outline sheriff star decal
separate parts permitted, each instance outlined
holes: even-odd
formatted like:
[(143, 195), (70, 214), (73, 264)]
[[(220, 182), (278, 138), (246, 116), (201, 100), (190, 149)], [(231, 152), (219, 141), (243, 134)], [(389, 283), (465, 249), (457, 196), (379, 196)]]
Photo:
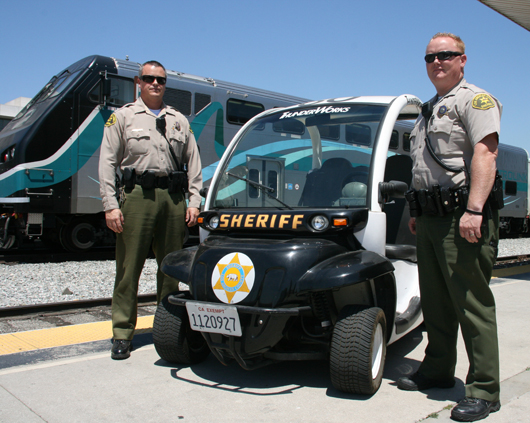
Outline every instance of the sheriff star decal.
[(476, 109), (482, 110), (486, 110), (495, 107), (495, 104), (492, 98), (487, 94), (482, 93), (484, 94), (478, 94), (473, 98), (472, 107)]
[(214, 292), (219, 300), (227, 304), (234, 304), (239, 302), (248, 296), (253, 287), (255, 275), (254, 265), (249, 257), (242, 253), (231, 253), (226, 255), (217, 263), (213, 272), (211, 281)]
[(105, 127), (109, 127), (115, 124), (117, 120), (116, 117), (117, 116), (113, 113), (109, 118), (105, 124)]

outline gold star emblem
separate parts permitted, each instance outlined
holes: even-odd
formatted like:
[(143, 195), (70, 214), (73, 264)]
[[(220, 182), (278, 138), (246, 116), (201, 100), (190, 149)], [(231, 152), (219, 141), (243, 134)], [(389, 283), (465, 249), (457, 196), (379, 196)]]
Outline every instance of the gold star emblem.
[(239, 258), (239, 254), (235, 252), (235, 254), (228, 264), (217, 263), (217, 268), (219, 272), (219, 278), (213, 285), (213, 290), (223, 290), (226, 294), (229, 304), (231, 303), (234, 296), (237, 292), (244, 292), (249, 293), (250, 291), (246, 279), (251, 270), (255, 267), (251, 265), (242, 265)]

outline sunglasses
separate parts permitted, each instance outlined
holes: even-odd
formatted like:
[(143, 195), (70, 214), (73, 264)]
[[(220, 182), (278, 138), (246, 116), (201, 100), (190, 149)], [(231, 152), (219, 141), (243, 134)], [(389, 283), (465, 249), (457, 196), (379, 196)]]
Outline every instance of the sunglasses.
[(165, 85), (166, 83), (167, 78), (166, 77), (147, 75), (142, 75), (140, 79), (147, 83), (151, 84), (152, 83), (156, 80), (160, 85)]
[(426, 63), (433, 63), (436, 57), (440, 61), (444, 61), (449, 59), (455, 56), (459, 56), (463, 55), (463, 53), (451, 51), (440, 51), (442, 52), (427, 54), (424, 58)]

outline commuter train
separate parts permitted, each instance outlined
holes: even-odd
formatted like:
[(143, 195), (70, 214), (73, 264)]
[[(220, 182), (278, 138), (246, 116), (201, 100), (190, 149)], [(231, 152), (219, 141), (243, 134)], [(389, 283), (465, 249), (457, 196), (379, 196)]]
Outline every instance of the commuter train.
[[(136, 80), (141, 64), (102, 56), (90, 56), (73, 64), (55, 76), (0, 133), (0, 249), (26, 245), (28, 240), (39, 239), (59, 244), (69, 251), (83, 251), (98, 245), (112, 244), (115, 236), (106, 228), (99, 190), (98, 171), (99, 152), (104, 124), (113, 111), (137, 98), (139, 90)], [(169, 70), (164, 101), (177, 109), (188, 118), (200, 148), (204, 183), (208, 185), (219, 160), (232, 137), (249, 119), (266, 109), (303, 103), (306, 99)]]
[[(99, 152), (104, 124), (113, 111), (137, 98), (139, 89), (135, 79), (141, 65), (131, 61), (99, 56), (90, 56), (73, 64), (55, 76), (0, 133), (0, 249), (19, 247), (39, 238), (48, 243), (55, 243), (70, 251), (85, 251), (97, 245), (113, 245), (115, 235), (106, 227), (99, 190), (98, 170)], [(219, 161), (229, 142), (239, 129), (254, 116), (267, 109), (305, 103), (306, 99), (198, 76), (167, 70), (168, 77), (164, 101), (187, 116), (198, 143), (202, 160), (204, 185), (208, 186)], [(528, 155), (525, 150), (501, 144), (498, 165), (504, 179), (505, 207), (501, 213), (501, 236), (528, 235)], [(390, 154), (395, 150), (406, 154), (410, 149), (409, 137), (413, 120), (398, 123), (392, 136)]]

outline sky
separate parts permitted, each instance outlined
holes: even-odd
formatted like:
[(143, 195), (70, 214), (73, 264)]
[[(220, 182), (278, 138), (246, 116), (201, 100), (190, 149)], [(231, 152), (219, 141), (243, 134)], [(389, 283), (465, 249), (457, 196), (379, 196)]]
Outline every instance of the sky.
[(348, 96), (413, 94), (427, 102), (436, 92), (427, 76), (423, 57), (430, 38), (437, 32), (453, 32), (465, 40), (468, 59), (465, 69), (465, 79), (496, 96), (503, 105), (500, 141), (530, 150), (529, 99), (530, 32), (476, 0), (191, 0), (125, 1), (20, 0), (3, 2), (0, 18), (0, 56), (3, 64), (0, 68), (0, 105), (19, 97), (33, 97), (55, 74), (84, 57), (97, 54), (143, 63), (148, 60), (159, 60), (167, 69), (227, 81), (315, 100)]

